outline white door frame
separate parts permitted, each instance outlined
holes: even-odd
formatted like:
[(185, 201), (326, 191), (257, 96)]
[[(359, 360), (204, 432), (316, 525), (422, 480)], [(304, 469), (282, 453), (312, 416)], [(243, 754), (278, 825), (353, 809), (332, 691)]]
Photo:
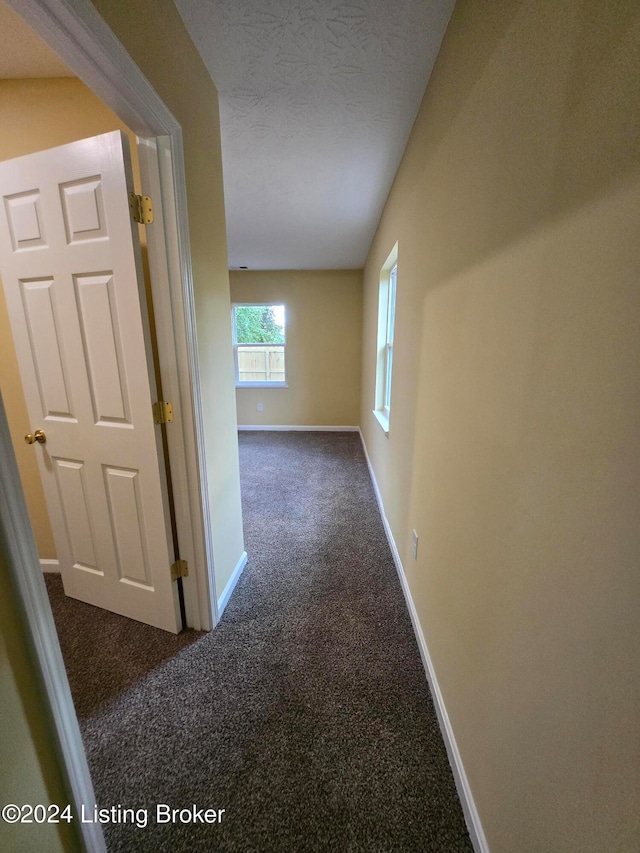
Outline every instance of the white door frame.
[(181, 559), (189, 562), (189, 577), (183, 580), (188, 627), (210, 631), (219, 621), (215, 584), (204, 439), (205, 434), (201, 402), (183, 148), (182, 128), (89, 0), (6, 0), (88, 86), (140, 138), (139, 151), (144, 193), (153, 196), (156, 221), (147, 230), (151, 278), (164, 397), (174, 402), (175, 419), (167, 431)]
[[(142, 178), (155, 184), (155, 210), (161, 212), (162, 239), (149, 241), (149, 259), (156, 282), (152, 284), (164, 395), (180, 402), (174, 408), (179, 415), (167, 431), (181, 555), (190, 561), (190, 577), (184, 580), (188, 623), (195, 628), (212, 629), (218, 620), (204, 445), (204, 427), (201, 403), (183, 149), (181, 127), (89, 0), (6, 0), (9, 4), (58, 54), (82, 81), (118, 115), (141, 139), (156, 139), (158, 168), (140, 145)], [(10, 537), (5, 557), (24, 615), (24, 624), (53, 725), (76, 816), (82, 803), (90, 810), (96, 802), (91, 779), (32, 534), (1, 404), (0, 407), (0, 532)], [(104, 853), (105, 847), (101, 824), (79, 824), (83, 845), (91, 853)]]

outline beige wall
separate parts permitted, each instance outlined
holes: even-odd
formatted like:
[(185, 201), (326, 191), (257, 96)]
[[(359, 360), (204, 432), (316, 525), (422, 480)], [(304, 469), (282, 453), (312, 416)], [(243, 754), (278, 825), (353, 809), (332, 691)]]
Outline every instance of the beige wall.
[[(492, 853), (636, 851), (640, 849), (640, 619), (640, 382), (640, 163), (638, 142), (640, 127), (640, 6), (634, 1), (567, 0), (565, 4), (462, 0), (458, 3), (368, 259), (365, 274), (362, 428), (461, 754)], [(388, 440), (372, 417), (378, 274), (394, 241), (399, 240), (397, 316), (391, 426)], [(417, 562), (410, 556), (411, 529), (420, 534)]]
[(217, 593), (221, 594), (243, 552), (243, 540), (237, 447), (235, 389), (229, 316), (230, 306), (217, 91), (188, 34), (172, 0), (94, 0), (94, 4), (181, 125), (183, 132), (189, 213), (190, 240), (192, 256), (205, 429), (205, 447), (209, 476), (209, 490)]
[[(31, 80), (0, 80), (0, 120), (4, 129), (0, 136), (0, 160), (5, 160), (117, 129), (130, 133), (119, 119), (77, 79), (70, 78)], [(39, 553), (40, 559), (55, 559), (56, 553), (37, 464), (36, 453), (24, 443), (23, 436), (30, 428), (3, 291), (0, 285), (0, 382), (18, 463)], [(134, 136), (130, 134), (135, 170), (137, 176), (137, 153)]]
[[(298, 271), (230, 272), (232, 302), (269, 302), (284, 303), (286, 307), (286, 371), (288, 388), (237, 389), (238, 423), (242, 425), (327, 425), (350, 426), (359, 424), (359, 414), (362, 310), (362, 272), (357, 270)], [(263, 412), (257, 412), (258, 402), (263, 404)]]

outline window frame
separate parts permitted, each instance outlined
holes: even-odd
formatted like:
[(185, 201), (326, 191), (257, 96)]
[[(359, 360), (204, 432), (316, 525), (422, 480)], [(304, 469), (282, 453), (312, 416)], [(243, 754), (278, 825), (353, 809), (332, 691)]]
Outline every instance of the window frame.
[(391, 411), (395, 326), (397, 291), (398, 259), (398, 243), (396, 242), (381, 269), (379, 288), (377, 353), (374, 416), (388, 437), (389, 432)]
[[(236, 389), (253, 388), (289, 388), (286, 379), (287, 374), (286, 359), (287, 323), (287, 313), (286, 304), (281, 301), (267, 301), (265, 302), (234, 302), (231, 306), (232, 338), (234, 363), (235, 383)], [(237, 339), (236, 316), (236, 307), (253, 307), (266, 308), (283, 306), (285, 319), (284, 328), (284, 343), (272, 346), (282, 346), (285, 359), (285, 380), (269, 381), (258, 381), (240, 382), (239, 375), (238, 347), (263, 347), (269, 344), (261, 343), (239, 343)]]

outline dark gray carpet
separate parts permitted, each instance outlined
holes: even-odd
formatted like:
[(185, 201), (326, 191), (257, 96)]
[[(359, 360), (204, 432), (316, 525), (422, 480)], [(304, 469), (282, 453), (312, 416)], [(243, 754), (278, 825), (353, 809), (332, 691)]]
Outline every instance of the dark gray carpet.
[[(120, 648), (131, 641), (102, 628), (92, 640), (85, 620), (82, 642), (62, 644), (75, 696), (97, 690), (96, 701), (82, 700), (82, 729), (99, 805), (149, 809), (150, 819), (146, 829), (126, 824), (104, 826), (109, 851), (219, 851), (297, 853), (304, 851), (408, 851), (442, 853), (472, 850), (401, 590), (383, 530), (358, 435), (353, 433), (240, 433), (240, 447), (245, 531), (249, 562), (217, 630), (176, 640), (148, 628), (153, 653), (147, 675), (142, 674), (146, 652), (119, 694), (101, 689), (99, 671), (82, 687), (90, 657), (98, 670), (103, 664), (97, 646)], [(157, 825), (154, 819), (156, 802), (180, 806), (225, 808), (221, 825)], [(73, 621), (53, 595), (55, 620)]]
[(188, 631), (176, 636), (65, 596), (59, 574), (47, 573), (45, 579), (76, 710), (79, 720), (85, 719), (122, 694), (125, 689), (131, 689), (145, 680), (152, 671), (174, 657), (177, 652), (204, 636), (200, 632)]

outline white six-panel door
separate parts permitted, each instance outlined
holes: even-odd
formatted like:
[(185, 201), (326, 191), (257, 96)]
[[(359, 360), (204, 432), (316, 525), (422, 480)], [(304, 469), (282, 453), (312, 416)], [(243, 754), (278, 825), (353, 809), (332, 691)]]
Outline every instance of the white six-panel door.
[(173, 556), (159, 428), (154, 425), (151, 406), (155, 382), (150, 368), (148, 324), (137, 232), (130, 215), (128, 193), (132, 186), (126, 136), (115, 132), (0, 163), (0, 266), (30, 419), (24, 433), (45, 432), (46, 444), (34, 443), (51, 521), (65, 592), (72, 597), (175, 633), (180, 629), (179, 610), (169, 571)]

